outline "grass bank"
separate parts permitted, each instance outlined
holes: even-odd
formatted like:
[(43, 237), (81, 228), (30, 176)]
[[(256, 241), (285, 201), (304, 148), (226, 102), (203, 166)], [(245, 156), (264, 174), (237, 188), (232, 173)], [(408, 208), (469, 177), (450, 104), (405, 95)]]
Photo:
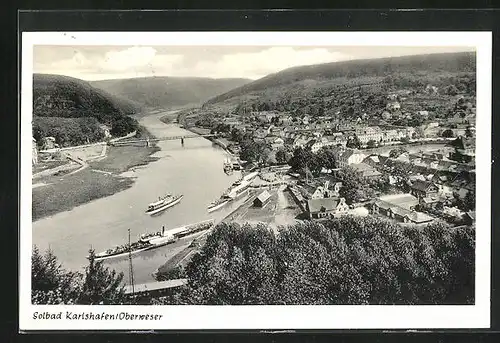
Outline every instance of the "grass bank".
[(95, 172), (90, 167), (77, 173), (60, 177), (58, 176), (53, 176), (42, 179), (48, 185), (37, 187), (32, 189), (32, 221), (64, 211), (68, 211), (75, 207), (99, 198), (105, 197), (128, 188), (134, 183), (133, 179)]
[[(99, 161), (89, 162), (89, 167), (79, 172), (69, 175), (53, 175), (41, 178), (36, 181), (45, 185), (32, 189), (32, 211), (33, 221), (61, 212), (70, 210), (75, 207), (103, 197), (109, 196), (131, 187), (134, 181), (132, 178), (122, 177), (118, 175), (134, 167), (147, 164), (158, 159), (149, 156), (160, 149), (159, 147), (123, 146), (121, 147), (108, 147), (106, 157)], [(143, 128), (142, 134), (147, 133), (150, 137), (154, 137)]]
[(155, 146), (153, 147), (127, 146), (108, 146), (107, 156), (102, 160), (90, 163), (91, 168), (114, 173), (121, 173), (126, 171), (133, 167), (144, 165), (157, 160), (158, 158), (149, 156), (161, 149)]

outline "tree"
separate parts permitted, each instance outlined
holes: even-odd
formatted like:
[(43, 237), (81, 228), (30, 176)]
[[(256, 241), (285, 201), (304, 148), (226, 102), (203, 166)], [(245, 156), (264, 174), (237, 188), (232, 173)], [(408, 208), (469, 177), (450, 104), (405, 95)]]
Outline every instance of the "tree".
[(466, 212), (470, 211), (474, 211), (476, 206), (475, 207), (476, 201), (475, 196), (475, 192), (471, 191), (468, 191), (462, 199), (458, 194), (454, 194), (456, 203), (458, 208), (463, 211)]
[(317, 155), (319, 162), (323, 168), (329, 169), (331, 170), (336, 168), (337, 161), (336, 160), (336, 156), (333, 150), (329, 148), (325, 147), (323, 147), (318, 151)]
[(442, 135), (442, 137), (446, 138), (450, 138), (454, 137), (454, 134), (452, 130), (451, 129), (447, 129), (443, 131), (441, 135)]
[(289, 164), (295, 172), (305, 173), (308, 169), (313, 175), (318, 176), (322, 169), (322, 165), (320, 159), (313, 153), (308, 149), (303, 148), (299, 147), (294, 150), (293, 155), (289, 161)]
[(288, 163), (289, 160), (291, 156), (290, 156), (284, 148), (281, 148), (276, 151), (276, 160), (278, 164), (284, 164)]
[(265, 143), (263, 142), (253, 140), (249, 137), (245, 137), (240, 144), (241, 148), (240, 155), (241, 159), (251, 162), (256, 162), (261, 163), (267, 159), (269, 152)]
[(355, 170), (350, 167), (343, 168), (336, 174), (342, 181), (342, 187), (340, 190), (340, 196), (346, 199), (347, 203), (355, 203), (369, 199), (374, 196), (374, 190), (370, 186), (367, 181), (367, 180), (357, 174)]
[(89, 264), (86, 268), (86, 271), (82, 288), (82, 292), (79, 298), (79, 304), (121, 304), (124, 300), (124, 289), (122, 283), (123, 277), (123, 273), (118, 274), (114, 271), (104, 267), (101, 261), (96, 261), (94, 250), (89, 250)]
[(427, 304), (474, 304), (474, 255), (475, 251), (474, 228), (462, 227), (448, 231), (443, 224), (430, 224), (417, 230), (413, 227), (401, 227), (392, 222), (374, 217), (359, 218), (348, 216), (319, 222), (298, 223), (282, 229), (278, 235), (264, 225), (253, 226), (221, 223), (207, 236), (206, 243), (188, 264), (186, 269), (188, 285), (178, 290), (171, 296), (159, 300), (154, 304), (200, 304), (215, 305), (230, 304), (234, 305), (263, 304), (292, 305)]
[(51, 250), (47, 250), (43, 256), (35, 245), (32, 252), (31, 276), (32, 304), (72, 304), (77, 302), (80, 291), (80, 286), (81, 274), (72, 272), (68, 272), (64, 270)]
[(449, 85), (446, 89), (446, 94), (449, 95), (456, 96), (459, 92), (459, 91), (455, 85)]
[(376, 142), (372, 139), (367, 142), (367, 146), (368, 148), (372, 148), (376, 147)]
[(357, 136), (355, 135), (350, 137), (349, 137), (346, 145), (348, 148), (352, 148), (359, 149), (361, 146), (360, 142)]
[(96, 262), (94, 252), (90, 250), (89, 264), (86, 268), (85, 275), (76, 272), (66, 271), (61, 265), (54, 254), (49, 249), (43, 256), (39, 251), (35, 245), (32, 255), (32, 304), (120, 304), (125, 301), (123, 288), (122, 284), (123, 274), (116, 274), (116, 272), (103, 267), (101, 262)]

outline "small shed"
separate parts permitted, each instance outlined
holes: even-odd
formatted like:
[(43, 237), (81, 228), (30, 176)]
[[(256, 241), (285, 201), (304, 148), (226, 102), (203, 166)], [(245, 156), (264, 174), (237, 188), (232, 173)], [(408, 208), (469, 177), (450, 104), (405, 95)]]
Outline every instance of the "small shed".
[(257, 196), (253, 202), (254, 206), (259, 207), (265, 207), (269, 202), (271, 198), (271, 196), (267, 190), (265, 190)]

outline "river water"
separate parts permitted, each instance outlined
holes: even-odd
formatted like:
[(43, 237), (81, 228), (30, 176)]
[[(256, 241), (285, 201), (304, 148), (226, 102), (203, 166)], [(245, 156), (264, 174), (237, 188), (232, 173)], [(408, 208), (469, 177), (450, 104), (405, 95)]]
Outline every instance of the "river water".
[[(219, 197), (241, 174), (235, 172), (231, 177), (225, 174), (222, 167), (226, 152), (200, 136), (199, 138), (185, 139), (183, 147), (179, 140), (159, 142), (160, 151), (154, 154), (160, 160), (124, 173), (135, 178), (135, 182), (132, 187), (116, 194), (87, 203), (70, 210), (33, 222), (33, 243), (43, 250), (50, 247), (66, 269), (83, 270), (87, 263), (88, 250), (92, 247), (99, 252), (116, 245), (126, 244), (128, 240), (128, 228), (131, 232), (131, 239), (135, 240), (144, 232), (159, 231), (163, 225), (168, 230), (182, 225), (212, 218), (219, 220), (234, 209), (242, 199), (218, 211), (208, 214), (207, 209), (209, 203)], [(152, 273), (160, 266), (166, 262), (166, 256), (171, 256), (190, 243), (191, 237), (169, 245), (133, 256), (134, 282), (139, 283), (153, 281)], [(157, 137), (174, 136), (191, 133), (175, 125), (167, 125), (159, 120), (166, 113), (159, 113), (140, 118), (140, 122)], [(156, 216), (151, 216), (144, 213), (147, 204), (154, 201), (166, 192), (185, 194), (183, 200), (178, 204)], [(119, 272), (124, 272), (127, 283), (129, 266), (128, 257), (106, 261), (106, 265)]]

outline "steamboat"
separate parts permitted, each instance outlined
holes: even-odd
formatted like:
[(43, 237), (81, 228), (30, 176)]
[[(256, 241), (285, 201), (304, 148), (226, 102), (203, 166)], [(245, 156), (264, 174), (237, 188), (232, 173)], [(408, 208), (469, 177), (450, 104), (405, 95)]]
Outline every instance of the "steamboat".
[(135, 242), (118, 246), (96, 254), (94, 257), (96, 261), (122, 257), (124, 256), (137, 254), (141, 252), (161, 247), (175, 242), (181, 238), (192, 234), (210, 229), (215, 223), (214, 219), (210, 219), (203, 221), (186, 225), (166, 231), (164, 227), (158, 232), (141, 235), (140, 239)]
[(222, 197), (218, 199), (211, 203), (208, 207), (208, 211), (209, 213), (217, 210), (221, 208), (227, 204), (232, 200), (226, 196), (222, 196)]
[(153, 215), (163, 211), (177, 204), (182, 200), (183, 196), (182, 194), (178, 195), (167, 194), (166, 196), (162, 197), (160, 197), (157, 201), (152, 203), (148, 205), (148, 207), (146, 211), (147, 214)]

